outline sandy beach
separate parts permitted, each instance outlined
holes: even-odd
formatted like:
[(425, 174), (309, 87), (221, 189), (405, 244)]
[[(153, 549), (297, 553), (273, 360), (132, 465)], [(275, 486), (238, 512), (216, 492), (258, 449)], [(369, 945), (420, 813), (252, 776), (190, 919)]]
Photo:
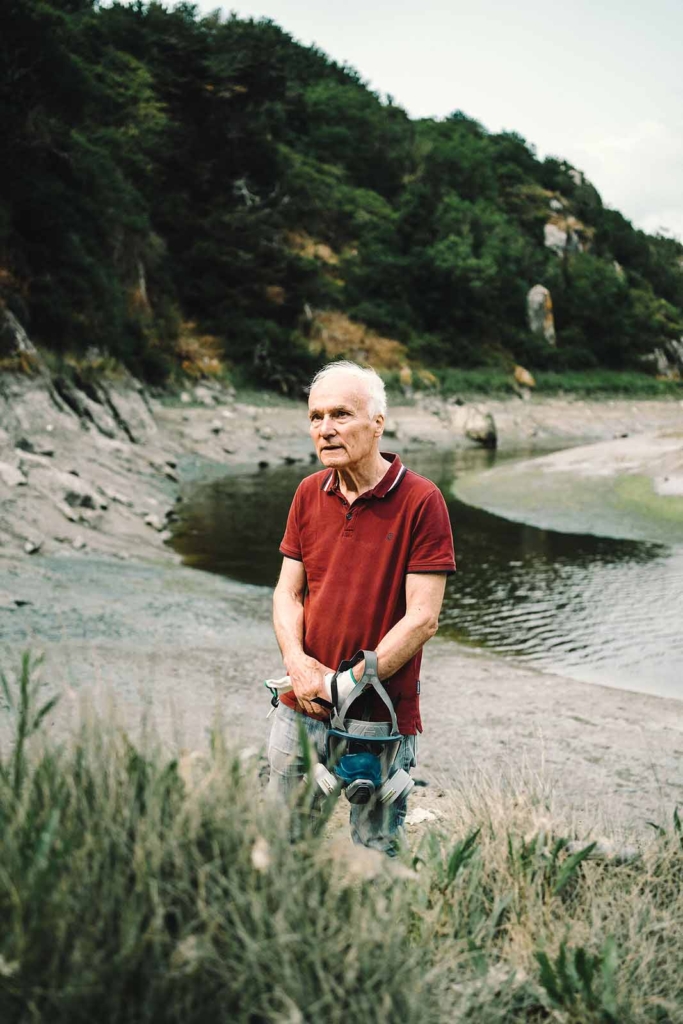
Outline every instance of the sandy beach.
[[(136, 732), (143, 721), (151, 722), (163, 739), (188, 751), (205, 746), (214, 715), (219, 714), (231, 741), (258, 756), (266, 738), (268, 704), (260, 683), (279, 668), (279, 655), (270, 624), (270, 591), (183, 567), (165, 541), (175, 503), (206, 477), (276, 466), (289, 459), (310, 459), (304, 407), (280, 402), (260, 404), (225, 395), (209, 405), (151, 403), (149, 433), (143, 441), (104, 437), (34, 399), (30, 423), (2, 422), (0, 461), (24, 475), (23, 485), (0, 481), (0, 664), (5, 671), (17, 670), (22, 649), (45, 652), (44, 691), (60, 690), (63, 696), (49, 723), (56, 736), (73, 725), (84, 695)], [(421, 738), (418, 777), (428, 783), (415, 798), (437, 812), (443, 791), (473, 773), (530, 773), (552, 788), (556, 810), (574, 818), (578, 832), (647, 832), (646, 822), (666, 820), (683, 797), (683, 702), (580, 683), (436, 638), (426, 650), (422, 685), (425, 732)], [(677, 402), (587, 402), (534, 399), (484, 403), (497, 422), (500, 448), (529, 445), (540, 454), (572, 445), (597, 445), (603, 465), (630, 446), (638, 471), (647, 474), (653, 451), (638, 438), (670, 435), (661, 451), (670, 495), (678, 497), (683, 410)], [(401, 451), (409, 464), (411, 449), (468, 444), (457, 432), (457, 407), (434, 399), (392, 409), (387, 447)], [(47, 486), (34, 486), (31, 476), (47, 462), (65, 472), (73, 470), (103, 498), (100, 507), (69, 519)], [(16, 444), (26, 437), (50, 442), (51, 455), (32, 454)]]

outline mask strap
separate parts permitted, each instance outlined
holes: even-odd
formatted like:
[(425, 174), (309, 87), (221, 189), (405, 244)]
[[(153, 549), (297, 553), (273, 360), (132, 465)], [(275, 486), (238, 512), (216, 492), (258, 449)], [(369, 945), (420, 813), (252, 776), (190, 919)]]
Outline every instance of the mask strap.
[(365, 669), (362, 677), (347, 697), (339, 711), (336, 710), (337, 697), (336, 674), (332, 681), (331, 691), (335, 707), (335, 711), (332, 716), (331, 723), (333, 727), (345, 731), (345, 718), (351, 705), (369, 685), (372, 686), (389, 711), (391, 723), (392, 734), (396, 735), (398, 731), (397, 719), (393, 705), (386, 690), (379, 679), (377, 671), (378, 661), (376, 651), (358, 651), (351, 661), (351, 665), (365, 658)]

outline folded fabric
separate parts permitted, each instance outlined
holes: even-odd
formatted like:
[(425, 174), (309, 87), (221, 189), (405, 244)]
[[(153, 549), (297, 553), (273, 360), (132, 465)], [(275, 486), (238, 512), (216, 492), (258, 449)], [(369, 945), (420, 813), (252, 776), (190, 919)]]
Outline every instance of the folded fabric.
[[(345, 699), (355, 686), (356, 682), (351, 669), (341, 672), (337, 677), (337, 683), (338, 701)], [(276, 691), (279, 696), (285, 693), (289, 692), (293, 689), (289, 675), (286, 675), (278, 679), (267, 679), (264, 684), (269, 690)], [(331, 682), (334, 674), (331, 672), (325, 675), (324, 680), (325, 685), (323, 696), (332, 703)]]

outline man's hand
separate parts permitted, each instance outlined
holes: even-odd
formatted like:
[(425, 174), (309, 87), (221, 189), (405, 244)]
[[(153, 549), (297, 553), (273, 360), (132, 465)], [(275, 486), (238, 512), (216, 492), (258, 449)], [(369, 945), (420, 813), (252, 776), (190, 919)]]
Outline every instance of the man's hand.
[(294, 693), (301, 707), (308, 713), (320, 713), (321, 705), (312, 703), (315, 697), (324, 695), (324, 676), (329, 670), (315, 659), (305, 654), (303, 650), (303, 606), (306, 583), (306, 576), (302, 561), (284, 557), (279, 580), (275, 589), (273, 606), (275, 631)]
[(313, 702), (315, 697), (321, 697), (325, 699), (324, 677), (330, 670), (315, 659), (302, 653), (286, 662), (286, 666), (292, 685), (293, 691), (300, 705), (306, 713), (319, 714), (323, 709), (321, 705)]

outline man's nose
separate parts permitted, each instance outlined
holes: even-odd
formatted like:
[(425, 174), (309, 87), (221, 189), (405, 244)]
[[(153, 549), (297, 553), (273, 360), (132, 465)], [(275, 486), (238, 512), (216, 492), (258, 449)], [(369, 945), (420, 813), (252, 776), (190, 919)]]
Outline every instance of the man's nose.
[(328, 437), (332, 435), (336, 432), (336, 427), (333, 419), (326, 415), (322, 420), (320, 426), (320, 432), (324, 437)]

